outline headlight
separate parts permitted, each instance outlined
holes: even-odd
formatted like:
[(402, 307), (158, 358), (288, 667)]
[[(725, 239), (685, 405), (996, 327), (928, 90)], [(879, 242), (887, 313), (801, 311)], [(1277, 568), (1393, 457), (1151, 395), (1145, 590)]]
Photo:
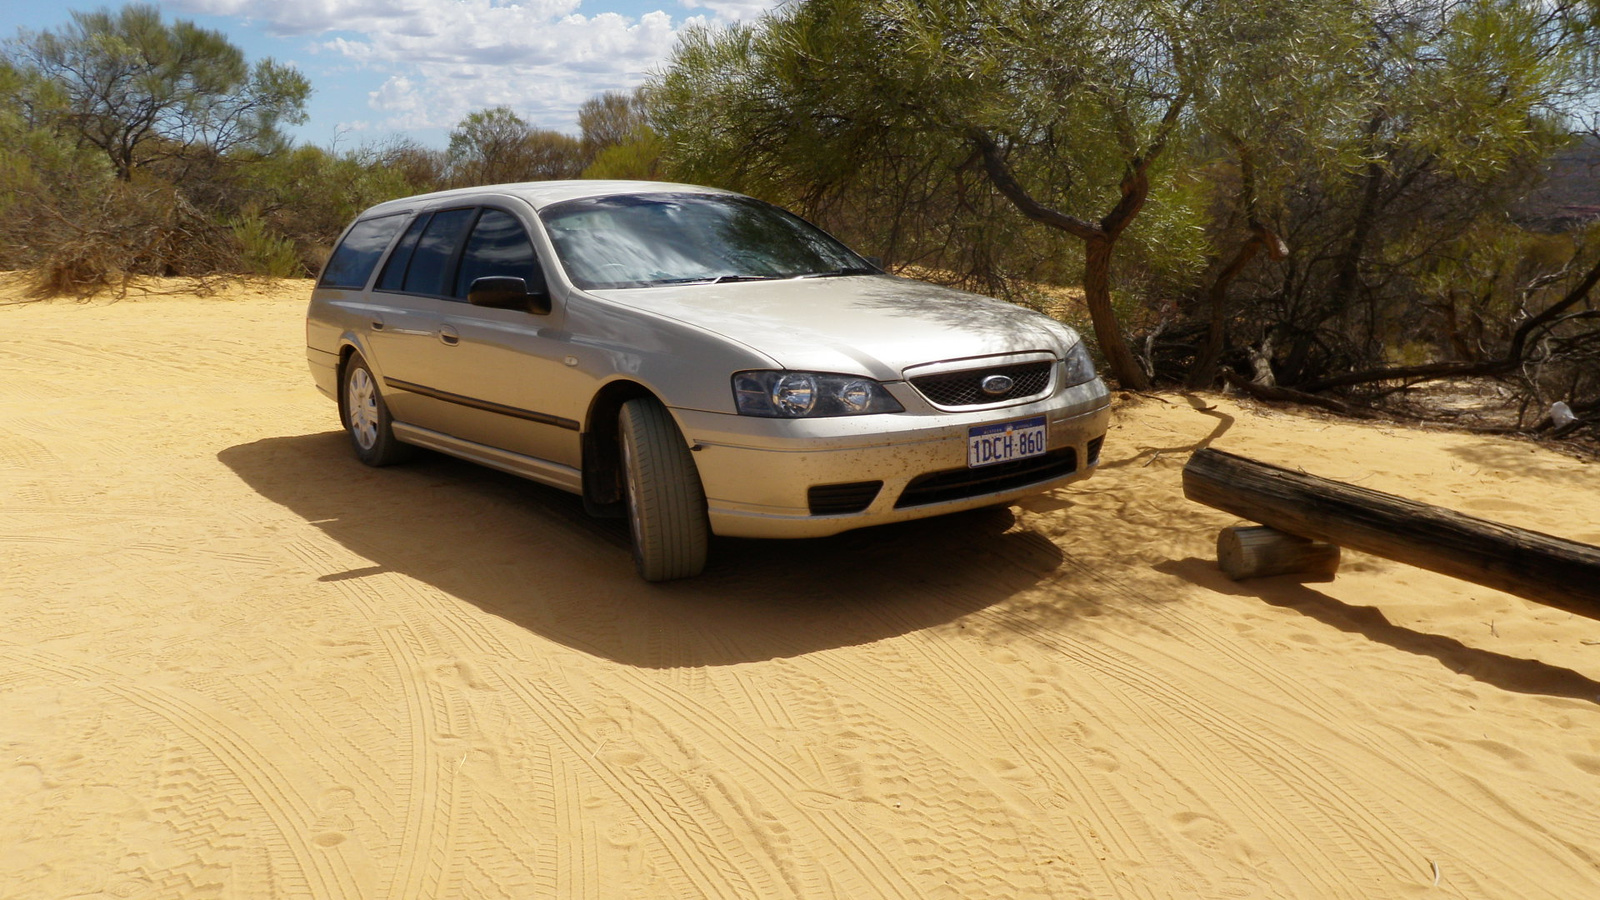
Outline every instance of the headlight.
[(1069, 387), (1088, 382), (1097, 376), (1094, 364), (1083, 341), (1079, 340), (1068, 352), (1063, 361), (1063, 387)]
[(733, 375), (733, 389), (737, 410), (742, 415), (789, 418), (838, 416), (902, 412), (903, 408), (878, 381), (857, 376), (781, 371), (748, 371)]

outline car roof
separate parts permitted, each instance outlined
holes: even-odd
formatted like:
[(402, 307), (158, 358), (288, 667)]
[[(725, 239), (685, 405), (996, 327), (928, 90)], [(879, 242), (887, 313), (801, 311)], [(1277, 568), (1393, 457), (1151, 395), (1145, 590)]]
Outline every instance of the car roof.
[(625, 194), (672, 193), (697, 193), (709, 195), (731, 195), (730, 191), (693, 185), (651, 181), (600, 180), (565, 180), (515, 183), (467, 187), (407, 197), (376, 205), (362, 214), (361, 218), (393, 213), (456, 198), (481, 200), (487, 196), (515, 197), (526, 202), (536, 210), (569, 200)]

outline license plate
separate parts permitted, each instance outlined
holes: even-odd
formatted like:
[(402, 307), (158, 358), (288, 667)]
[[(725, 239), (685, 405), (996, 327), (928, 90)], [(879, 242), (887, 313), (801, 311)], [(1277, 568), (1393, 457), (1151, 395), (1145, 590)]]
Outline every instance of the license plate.
[(968, 466), (974, 468), (1027, 458), (1044, 454), (1047, 449), (1047, 424), (1044, 415), (1027, 419), (969, 428), (968, 445)]

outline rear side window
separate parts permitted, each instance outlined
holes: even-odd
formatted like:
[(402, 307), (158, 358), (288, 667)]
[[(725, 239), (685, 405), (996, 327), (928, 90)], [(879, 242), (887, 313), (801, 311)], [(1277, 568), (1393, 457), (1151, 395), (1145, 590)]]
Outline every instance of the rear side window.
[(425, 227), (412, 254), (404, 279), (403, 288), (404, 292), (440, 296), (449, 296), (458, 252), (467, 229), (478, 212), (475, 208), (442, 211), (435, 214)]
[(498, 209), (486, 209), (474, 228), (463, 256), (453, 296), (465, 298), (473, 281), (481, 277), (510, 276), (523, 278), (530, 289), (544, 286), (543, 277), (536, 255), (526, 231), (514, 216)]
[(428, 224), (430, 216), (425, 214), (418, 217), (407, 230), (389, 257), (380, 275), (376, 288), (382, 291), (402, 291), (408, 265), (424, 227)]
[(349, 231), (330, 257), (319, 283), (323, 287), (358, 289), (363, 288), (387, 246), (405, 222), (405, 215), (391, 215), (359, 221)]

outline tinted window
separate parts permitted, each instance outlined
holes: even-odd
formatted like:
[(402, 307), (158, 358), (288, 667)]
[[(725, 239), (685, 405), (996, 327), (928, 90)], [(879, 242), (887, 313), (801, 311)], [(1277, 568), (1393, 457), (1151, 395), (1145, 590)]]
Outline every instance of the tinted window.
[(594, 198), (557, 203), (539, 213), (563, 266), (576, 285), (590, 289), (685, 283), (871, 273), (877, 269), (824, 233), (795, 216), (769, 204), (742, 196), (662, 193)]
[(530, 288), (542, 287), (543, 281), (536, 255), (528, 235), (515, 217), (500, 210), (486, 209), (474, 228), (461, 262), (459, 274), (456, 280), (455, 297), (465, 297), (473, 281), (477, 278), (495, 276), (513, 276), (525, 279)]
[(359, 289), (363, 288), (386, 247), (405, 221), (404, 215), (393, 215), (359, 221), (350, 230), (330, 257), (320, 281), (321, 286)]
[(455, 209), (436, 213), (425, 227), (413, 253), (405, 276), (403, 288), (406, 292), (442, 296), (448, 294), (457, 253), (466, 230), (476, 214), (476, 209)]
[(407, 267), (420, 236), (430, 217), (425, 214), (416, 219), (401, 238), (382, 270), (376, 288), (385, 291), (398, 291), (402, 289)]

